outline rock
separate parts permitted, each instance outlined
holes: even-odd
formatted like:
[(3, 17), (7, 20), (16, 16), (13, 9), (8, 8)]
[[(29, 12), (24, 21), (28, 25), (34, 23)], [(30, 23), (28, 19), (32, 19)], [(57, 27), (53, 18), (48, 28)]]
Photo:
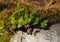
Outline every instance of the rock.
[(14, 35), (12, 37), (10, 41), (11, 42), (60, 42), (60, 22), (59, 24), (55, 24), (50, 27), (50, 30), (41, 30), (40, 32), (36, 33), (35, 37), (34, 34), (30, 35), (30, 33), (28, 36), (28, 34), (21, 31), (16, 31), (18, 32)]

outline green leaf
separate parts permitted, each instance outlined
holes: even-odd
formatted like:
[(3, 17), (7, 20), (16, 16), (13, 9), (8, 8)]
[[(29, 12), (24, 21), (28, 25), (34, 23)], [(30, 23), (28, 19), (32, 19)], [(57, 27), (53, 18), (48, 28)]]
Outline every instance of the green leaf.
[(41, 24), (41, 27), (44, 28), (48, 25), (47, 24), (48, 20), (44, 20)]
[(0, 15), (3, 14), (3, 11), (0, 11)]
[(45, 13), (41, 13), (39, 18), (40, 20), (40, 21), (44, 18), (46, 17)]
[(16, 22), (15, 18), (11, 17), (13, 18), (10, 18), (11, 25), (12, 24), (14, 25), (17, 24), (17, 20)]
[(50, 0), (50, 3), (52, 3), (56, 1), (57, 0)]
[(32, 20), (37, 13), (36, 9), (35, 11), (34, 9), (30, 14), (30, 19)]
[(33, 24), (36, 25), (34, 24), (38, 24), (39, 20), (39, 17), (36, 17)]
[(22, 8), (20, 2), (17, 2), (16, 6), (17, 8), (17, 10), (21, 10)]
[(30, 22), (30, 18), (29, 18), (28, 14), (26, 14), (24, 15), (25, 23), (26, 24)]
[(0, 29), (3, 29), (4, 27), (4, 21), (0, 20)]
[(18, 21), (18, 28), (23, 27), (21, 26), (25, 24), (25, 23), (23, 19), (21, 17)]
[(25, 19), (28, 18), (28, 14), (25, 14), (24, 17)]

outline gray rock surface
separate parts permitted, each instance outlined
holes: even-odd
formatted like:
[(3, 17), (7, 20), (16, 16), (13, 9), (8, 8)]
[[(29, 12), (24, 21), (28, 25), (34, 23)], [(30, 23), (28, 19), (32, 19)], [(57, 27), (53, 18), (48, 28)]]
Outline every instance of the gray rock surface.
[(10, 41), (11, 42), (60, 42), (60, 22), (59, 24), (55, 24), (50, 27), (50, 30), (41, 30), (38, 34), (37, 32), (35, 37), (34, 34), (30, 35), (28, 35), (28, 34), (21, 31), (16, 31), (18, 32), (14, 35), (12, 37)]

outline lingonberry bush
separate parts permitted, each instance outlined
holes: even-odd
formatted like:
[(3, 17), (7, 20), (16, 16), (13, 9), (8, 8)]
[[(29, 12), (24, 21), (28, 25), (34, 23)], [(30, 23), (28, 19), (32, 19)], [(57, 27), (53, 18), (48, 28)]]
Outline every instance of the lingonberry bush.
[[(0, 1), (1, 5), (0, 8), (2, 8), (2, 9), (0, 9), (0, 42), (8, 42), (10, 38), (15, 33), (16, 29), (19, 29), (20, 30), (22, 28), (22, 29), (26, 29), (26, 32), (28, 29), (35, 29), (36, 27), (37, 29), (41, 29), (41, 28), (44, 29), (47, 28), (50, 25), (55, 23), (60, 22), (60, 8), (59, 8), (60, 6), (59, 5), (57, 7), (55, 6), (55, 7), (51, 6), (52, 5), (52, 3), (55, 3), (56, 2), (56, 0), (50, 0), (50, 4), (48, 5), (47, 9), (45, 9), (46, 7), (40, 10), (40, 9), (38, 9), (36, 7), (33, 7), (34, 5), (31, 5), (31, 3), (29, 4), (29, 1), (28, 4), (24, 3), (24, 1), (22, 2), (21, 1), (17, 1), (17, 0), (14, 1), (14, 0), (8, 1), (6, 0), (6, 1), (2, 0)], [(22, 3), (24, 3), (23, 5)], [(25, 6), (24, 4), (26, 4)], [(25, 27), (23, 28), (23, 26)], [(21, 3), (20, 3), (21, 2)], [(31, 5), (31, 6), (30, 5)], [(38, 6), (39, 7), (39, 6)], [(51, 7), (51, 8), (50, 7)], [(22, 31), (23, 31), (23, 30)], [(27, 33), (27, 32), (26, 33)]]

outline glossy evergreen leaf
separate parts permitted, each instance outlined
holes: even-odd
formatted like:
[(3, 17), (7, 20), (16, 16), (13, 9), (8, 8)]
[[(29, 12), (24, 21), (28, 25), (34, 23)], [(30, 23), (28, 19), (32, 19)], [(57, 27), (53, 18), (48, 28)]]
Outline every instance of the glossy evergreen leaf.
[(25, 24), (25, 23), (23, 19), (24, 18), (20, 18), (18, 21), (18, 28), (23, 27), (21, 26)]
[(10, 20), (11, 24), (15, 25), (16, 23), (17, 25), (17, 20), (16, 22), (15, 18), (12, 17)]
[(32, 20), (37, 13), (36, 9), (35, 11), (34, 9), (30, 14), (30, 19)]
[(38, 24), (39, 20), (39, 17), (36, 17), (33, 24), (36, 25), (34, 24)]
[(48, 25), (47, 24), (48, 20), (44, 20), (41, 24), (41, 27), (44, 28)]

